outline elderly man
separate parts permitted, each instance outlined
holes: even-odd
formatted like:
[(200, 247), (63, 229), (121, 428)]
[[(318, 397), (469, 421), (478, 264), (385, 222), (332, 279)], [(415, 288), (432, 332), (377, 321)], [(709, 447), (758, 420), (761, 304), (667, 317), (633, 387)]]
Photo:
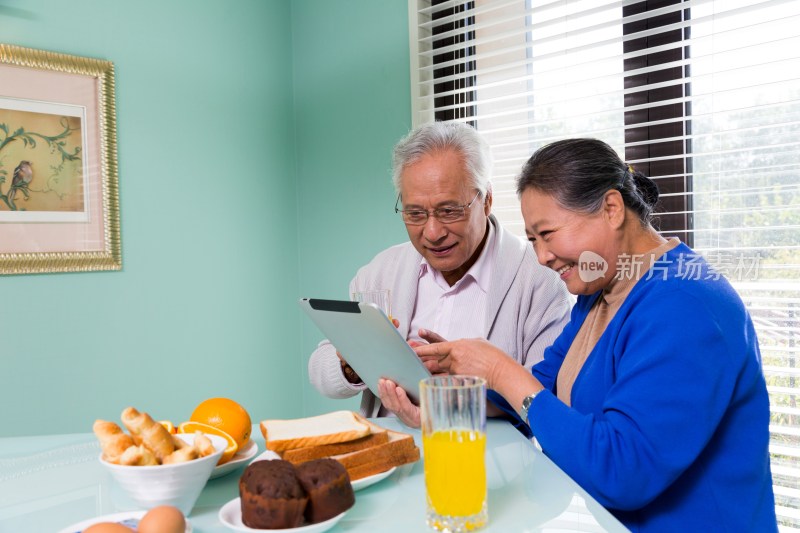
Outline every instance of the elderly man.
[[(539, 265), (529, 244), (502, 228), (491, 213), (490, 150), (485, 140), (470, 125), (454, 122), (437, 122), (422, 126), (410, 133), (395, 146), (393, 161), (395, 187), (399, 194), (396, 208), (406, 226), (410, 241), (385, 250), (359, 270), (350, 284), (350, 292), (379, 289), (391, 289), (392, 315), (401, 334), (410, 342), (435, 342), (439, 340), (480, 337), (487, 339), (528, 368), (543, 359), (543, 352), (557, 337), (568, 320), (572, 300), (553, 271)], [(331, 398), (346, 398), (362, 392), (361, 413), (365, 416), (382, 416), (390, 414), (347, 364), (345, 358), (326, 340), (321, 342), (309, 360), (310, 381), (320, 392)], [(391, 382), (383, 382), (380, 396), (406, 393)], [(397, 416), (410, 425), (419, 425), (414, 413), (396, 412)], [(504, 413), (490, 402), (487, 412), (490, 416), (500, 416)]]

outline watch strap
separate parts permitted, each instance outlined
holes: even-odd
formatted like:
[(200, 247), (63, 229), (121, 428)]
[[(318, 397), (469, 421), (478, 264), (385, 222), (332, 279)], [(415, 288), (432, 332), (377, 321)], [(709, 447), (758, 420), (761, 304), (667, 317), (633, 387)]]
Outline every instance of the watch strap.
[(528, 412), (533, 400), (538, 394), (541, 391), (537, 391), (523, 398), (521, 407), (519, 413), (521, 417), (526, 424), (528, 423)]

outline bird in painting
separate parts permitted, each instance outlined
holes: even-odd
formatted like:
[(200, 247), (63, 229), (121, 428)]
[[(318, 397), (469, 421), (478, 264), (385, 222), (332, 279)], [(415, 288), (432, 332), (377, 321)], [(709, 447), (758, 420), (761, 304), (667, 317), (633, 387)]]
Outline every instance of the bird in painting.
[(23, 159), (16, 168), (15, 168), (10, 189), (8, 192), (8, 200), (12, 203), (18, 189), (22, 191), (26, 198), (29, 198), (28, 187), (33, 178), (32, 162)]

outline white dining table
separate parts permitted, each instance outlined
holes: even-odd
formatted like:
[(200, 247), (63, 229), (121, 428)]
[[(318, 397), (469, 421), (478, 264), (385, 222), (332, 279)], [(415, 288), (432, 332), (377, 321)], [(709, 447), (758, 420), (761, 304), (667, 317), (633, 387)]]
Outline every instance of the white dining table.
[[(34, 533), (59, 532), (72, 525), (95, 517), (137, 509), (136, 505), (125, 495), (99, 463), (100, 450), (93, 433), (27, 437), (0, 438), (0, 533)], [(503, 533), (546, 531), (571, 532), (621, 532), (627, 529), (561, 470), (532, 443), (505, 421), (491, 420), (487, 424), (487, 450), (486, 454), (489, 522), (481, 531)], [(430, 532), (425, 523), (425, 494), (423, 458), (417, 463), (400, 467), (380, 482), (357, 491), (355, 504), (330, 532)], [(188, 518), (194, 533), (220, 533), (230, 531), (219, 519), (219, 510), (226, 503), (238, 497), (238, 481), (245, 464), (224, 476), (209, 480)], [(411, 433), (421, 450), (421, 436), (418, 430), (409, 429), (393, 418), (377, 418), (375, 422), (387, 428)], [(258, 427), (254, 424), (253, 435), (261, 453), (265, 444)]]

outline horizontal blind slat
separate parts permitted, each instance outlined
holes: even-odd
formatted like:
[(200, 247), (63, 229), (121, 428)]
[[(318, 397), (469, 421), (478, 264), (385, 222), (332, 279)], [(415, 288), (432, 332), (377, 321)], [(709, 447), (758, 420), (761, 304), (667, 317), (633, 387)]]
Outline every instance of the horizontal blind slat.
[[(562, 25), (563, 17), (525, 25), (515, 30), (499, 31), (488, 31), (495, 22), (469, 25), (470, 32), (484, 30), (487, 36), (482, 38), (466, 37), (458, 43), (434, 49), (430, 46), (432, 42), (451, 37), (464, 36), (465, 32), (464, 28), (460, 28), (438, 34), (420, 38), (418, 44), (423, 45), (419, 53), (421, 57), (429, 59), (438, 54), (445, 54), (460, 50), (466, 47), (477, 47), (490, 45), (495, 42), (511, 40), (517, 37), (525, 37), (531, 33), (537, 33), (553, 25)], [(760, 5), (754, 4), (686, 21), (678, 22), (645, 30), (625, 36), (604, 40), (602, 44), (609, 44), (654, 36), (676, 30), (683, 30), (703, 24), (716, 24), (728, 17), (738, 16), (760, 10)], [(566, 32), (551, 36), (530, 39), (530, 45), (535, 46), (563, 40), (572, 40), (590, 33), (620, 25), (618, 21), (594, 24), (581, 29)], [(635, 22), (650, 15), (644, 14), (626, 18), (625, 23)], [(671, 6), (663, 9), (670, 11), (680, 11), (686, 8), (682, 3), (681, 7)], [(684, 3), (697, 6), (708, 3), (709, 0)], [(766, 0), (761, 4), (786, 3), (773, 0)], [(585, 46), (581, 46), (567, 51), (581, 50)], [(599, 43), (592, 43), (588, 46), (594, 47)], [(594, 12), (602, 11), (598, 7)], [(501, 19), (498, 23), (506, 22)]]

